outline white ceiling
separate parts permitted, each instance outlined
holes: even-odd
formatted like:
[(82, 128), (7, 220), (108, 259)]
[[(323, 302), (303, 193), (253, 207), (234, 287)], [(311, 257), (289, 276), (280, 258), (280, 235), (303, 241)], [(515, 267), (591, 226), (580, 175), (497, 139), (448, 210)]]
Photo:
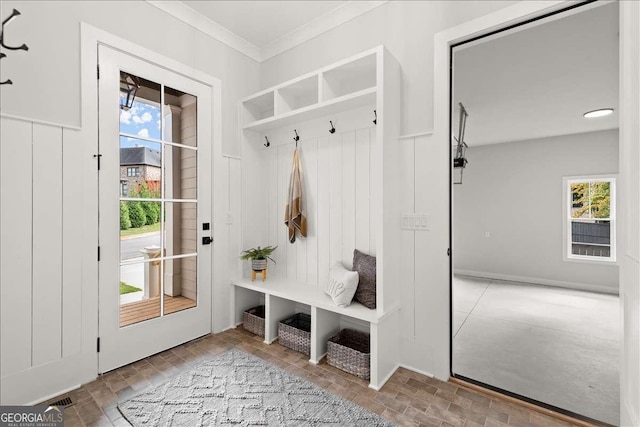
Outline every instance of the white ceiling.
[(226, 28), (256, 46), (262, 47), (320, 17), (330, 13), (339, 6), (343, 5), (347, 1), (239, 1), (183, 1), (183, 3)]
[[(618, 3), (614, 2), (593, 8), (523, 30), (506, 34), (490, 40), (456, 48), (454, 54), (454, 105), (462, 102), (469, 114), (464, 141), (471, 146), (522, 140), (616, 128), (618, 123)], [(595, 119), (584, 119), (583, 112), (606, 107), (616, 108), (616, 113), (607, 117)], [(457, 118), (453, 134), (457, 134)]]
[(236, 50), (260, 62), (264, 61), (334, 28), (388, 2), (389, 0), (308, 1), (275, 1), (261, 0), (247, 1), (241, 0), (227, 1), (209, 0), (187, 1), (145, 0), (154, 6)]

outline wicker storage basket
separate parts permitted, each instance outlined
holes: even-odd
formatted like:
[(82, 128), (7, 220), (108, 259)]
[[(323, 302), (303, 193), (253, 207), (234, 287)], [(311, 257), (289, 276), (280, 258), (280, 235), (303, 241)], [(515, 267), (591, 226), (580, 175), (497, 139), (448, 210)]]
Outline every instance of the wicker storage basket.
[(305, 354), (310, 356), (310, 342), (311, 316), (304, 313), (296, 313), (296, 314), (279, 322), (278, 329), (279, 343), (291, 349)]
[(329, 339), (328, 344), (327, 363), (330, 365), (363, 379), (368, 380), (370, 377), (370, 335), (366, 333), (350, 329), (343, 329), (336, 335)]
[(244, 329), (261, 337), (265, 336), (265, 305), (261, 305), (249, 309), (243, 312), (243, 327)]

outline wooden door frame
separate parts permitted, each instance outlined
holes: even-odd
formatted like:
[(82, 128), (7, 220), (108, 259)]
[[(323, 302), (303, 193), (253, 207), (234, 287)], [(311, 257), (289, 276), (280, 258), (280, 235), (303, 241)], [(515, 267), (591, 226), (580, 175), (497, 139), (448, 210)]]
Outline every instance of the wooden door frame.
[[(212, 90), (212, 113), (211, 123), (212, 145), (212, 169), (211, 198), (213, 209), (212, 231), (223, 230), (225, 208), (222, 197), (215, 198), (215, 194), (225, 194), (219, 190), (224, 189), (225, 181), (220, 174), (223, 170), (221, 114), (222, 103), (221, 94), (221, 81), (217, 78), (148, 49), (83, 22), (80, 27), (81, 37), (81, 129), (83, 144), (82, 194), (84, 195), (82, 222), (84, 254), (82, 260), (82, 317), (83, 321), (82, 338), (82, 363), (78, 368), (81, 372), (82, 383), (90, 382), (98, 376), (97, 340), (98, 336), (98, 262), (97, 257), (98, 235), (98, 181), (97, 162), (94, 157), (98, 152), (98, 88), (97, 83), (98, 45), (103, 45), (146, 60), (209, 86)], [(212, 299), (211, 306), (214, 307), (214, 298), (215, 254), (224, 252), (225, 239), (218, 241), (214, 240), (210, 259), (204, 260), (212, 263), (211, 291)], [(212, 316), (211, 331), (219, 330), (225, 325), (216, 325)]]

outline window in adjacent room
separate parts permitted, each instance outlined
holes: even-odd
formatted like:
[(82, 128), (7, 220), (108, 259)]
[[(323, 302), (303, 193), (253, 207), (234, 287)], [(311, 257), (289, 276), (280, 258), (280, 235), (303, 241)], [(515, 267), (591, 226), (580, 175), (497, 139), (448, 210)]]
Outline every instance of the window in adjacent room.
[(564, 259), (569, 260), (598, 261), (615, 261), (615, 176), (592, 176), (588, 177), (564, 178), (564, 218), (565, 232)]

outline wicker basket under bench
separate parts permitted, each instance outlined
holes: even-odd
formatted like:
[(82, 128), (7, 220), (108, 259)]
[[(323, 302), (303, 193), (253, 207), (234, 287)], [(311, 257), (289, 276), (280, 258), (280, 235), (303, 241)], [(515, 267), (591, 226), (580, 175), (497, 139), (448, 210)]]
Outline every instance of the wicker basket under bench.
[(243, 312), (243, 327), (244, 329), (261, 337), (265, 337), (265, 306), (261, 305), (249, 309)]
[(343, 329), (336, 335), (329, 339), (328, 344), (327, 362), (328, 364), (358, 377), (366, 380), (370, 379), (370, 334), (350, 329)]
[(279, 343), (291, 349), (310, 356), (311, 350), (311, 333), (311, 316), (304, 313), (296, 313), (296, 314), (279, 322), (278, 327), (278, 339)]

